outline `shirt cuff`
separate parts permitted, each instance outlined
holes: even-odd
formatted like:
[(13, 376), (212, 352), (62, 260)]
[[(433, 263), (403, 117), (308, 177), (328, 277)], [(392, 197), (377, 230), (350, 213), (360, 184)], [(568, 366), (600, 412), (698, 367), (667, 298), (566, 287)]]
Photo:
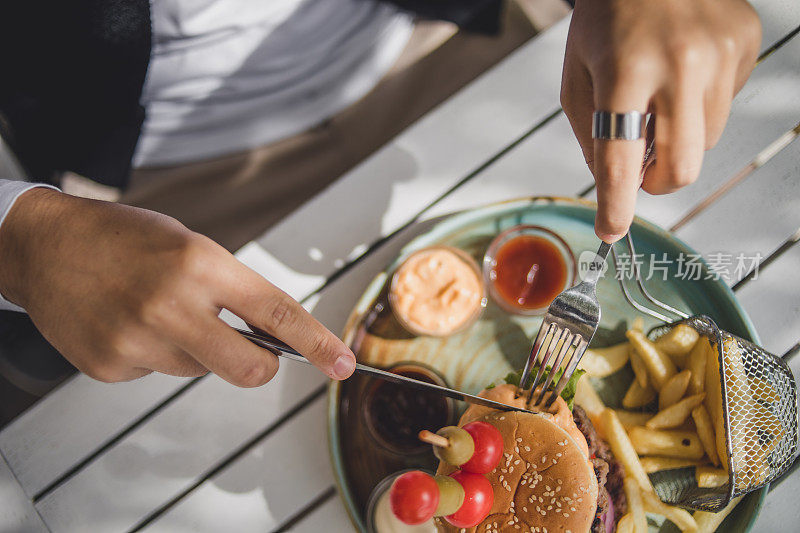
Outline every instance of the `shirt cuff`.
[[(33, 188), (40, 187), (48, 188), (58, 190), (57, 188), (46, 184), (24, 182), (22, 181), (0, 179), (0, 229), (7, 215), (20, 195)], [(8, 310), (24, 312), (24, 309), (8, 301), (0, 293), (0, 310)]]

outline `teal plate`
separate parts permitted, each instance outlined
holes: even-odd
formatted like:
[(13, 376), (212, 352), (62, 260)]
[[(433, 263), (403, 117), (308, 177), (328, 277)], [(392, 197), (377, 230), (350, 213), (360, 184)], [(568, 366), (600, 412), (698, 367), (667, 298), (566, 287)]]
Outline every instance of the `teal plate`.
[[(467, 252), (480, 262), (489, 242), (503, 230), (519, 224), (535, 224), (553, 230), (567, 242), (576, 258), (584, 251), (595, 251), (599, 243), (593, 231), (596, 203), (576, 199), (537, 197), (494, 204), (447, 217), (405, 245), (397, 258), (369, 284), (352, 313), (344, 332), (345, 341), (351, 343), (359, 334), (358, 360), (384, 368), (400, 361), (418, 362), (436, 369), (451, 387), (474, 394), (511, 370), (522, 367), (542, 317), (524, 317), (508, 314), (490, 302), (480, 319), (467, 330), (446, 338), (414, 337), (403, 330), (388, 311), (381, 312), (365, 333), (362, 328), (363, 318), (385, 297), (387, 283), (392, 272), (412, 252), (436, 244), (454, 246)], [(366, 503), (371, 489), (386, 475), (407, 468), (435, 468), (435, 460), (429, 451), (417, 456), (398, 456), (379, 447), (364, 430), (361, 397), (368, 380), (358, 375), (343, 382), (332, 382), (329, 389), (328, 425), (331, 459), (340, 494), (356, 530), (367, 531), (365, 523)], [(677, 308), (693, 314), (706, 314), (714, 318), (721, 328), (747, 339), (759, 342), (753, 325), (727, 285), (710, 274), (705, 263), (700, 262), (700, 279), (682, 279), (679, 275), (679, 257), (697, 256), (696, 252), (666, 231), (638, 217), (630, 229), (639, 254), (643, 255), (642, 270), (644, 277), (650, 273), (650, 258), (668, 262), (666, 280), (660, 270), (656, 269), (657, 277), (647, 282), (647, 287), (654, 296)], [(597, 292), (602, 308), (602, 319), (592, 346), (606, 346), (625, 340), (624, 333), (634, 318), (642, 315), (627, 303), (614, 276), (609, 274), (599, 282)], [(728, 532), (746, 532), (751, 529), (767, 492), (766, 487), (746, 496), (719, 529)], [(605, 379), (591, 379), (607, 406), (617, 407), (633, 376), (628, 365)], [(660, 524), (651, 520), (651, 531), (678, 531), (671, 523)], [(656, 324), (654, 320), (644, 316), (646, 328)]]

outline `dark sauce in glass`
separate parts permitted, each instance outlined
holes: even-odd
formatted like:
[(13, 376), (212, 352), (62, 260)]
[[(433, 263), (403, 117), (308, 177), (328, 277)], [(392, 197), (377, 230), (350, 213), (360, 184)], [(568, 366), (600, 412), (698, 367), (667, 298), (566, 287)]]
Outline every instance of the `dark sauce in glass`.
[[(451, 408), (447, 399), (440, 395), (381, 380), (375, 380), (366, 396), (367, 420), (374, 437), (387, 448), (397, 453), (406, 454), (423, 452), (431, 447), (418, 440), (418, 433), (424, 429), (435, 431), (449, 423)], [(427, 374), (410, 369), (398, 369), (395, 373), (430, 383), (436, 383)]]
[(495, 256), (496, 265), (490, 274), (496, 291), (509, 305), (525, 310), (546, 308), (564, 288), (567, 277), (567, 266), (561, 253), (555, 244), (544, 238), (531, 235), (521, 235), (510, 240), (501, 246)]

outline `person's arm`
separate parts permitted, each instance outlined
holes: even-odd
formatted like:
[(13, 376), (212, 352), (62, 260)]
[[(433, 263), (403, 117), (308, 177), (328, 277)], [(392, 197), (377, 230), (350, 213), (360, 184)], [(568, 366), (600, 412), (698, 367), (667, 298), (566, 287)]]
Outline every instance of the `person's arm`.
[(181, 376), (196, 376), (212, 371), (235, 385), (250, 387), (262, 385), (273, 377), (279, 365), (276, 356), (245, 339), (217, 317), (222, 307), (293, 346), (331, 378), (344, 379), (354, 371), (355, 357), (345, 344), (306, 312), (296, 301), (234, 258), (229, 252), (209, 239), (191, 231), (172, 218), (143, 209), (75, 197), (52, 190), (38, 188), (24, 192), (16, 199), (0, 229), (0, 291), (9, 301), (25, 309), (41, 333), (80, 370), (97, 379), (108, 382), (130, 380), (154, 371)]
[[(32, 183), (15, 180), (0, 179), (0, 229), (9, 212), (19, 197), (24, 193), (34, 188), (40, 187), (56, 189), (49, 185), (38, 183)], [(25, 312), (21, 307), (12, 303), (6, 299), (0, 289), (0, 310), (8, 310), (21, 312)]]
[[(561, 101), (597, 183), (598, 211), (595, 227), (598, 237), (611, 243), (624, 236), (632, 220), (639, 186), (651, 194), (665, 194), (692, 183), (699, 175), (704, 151), (714, 146), (722, 134), (734, 96), (743, 85), (755, 64), (761, 40), (761, 29), (757, 14), (745, 0), (577, 0), (570, 26), (563, 71)], [(591, 134), (592, 113), (596, 110), (622, 113), (631, 111), (652, 112), (655, 117), (655, 160), (649, 162), (642, 182), (640, 176), (646, 141), (593, 140)]]

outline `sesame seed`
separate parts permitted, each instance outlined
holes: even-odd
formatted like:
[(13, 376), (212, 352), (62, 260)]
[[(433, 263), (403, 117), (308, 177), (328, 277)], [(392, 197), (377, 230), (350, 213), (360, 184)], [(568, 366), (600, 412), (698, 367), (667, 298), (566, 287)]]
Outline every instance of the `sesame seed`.
[(574, 512), (576, 511), (576, 508), (574, 507), (570, 507), (570, 510)]
[(521, 438), (516, 438), (516, 442), (521, 442), (524, 440)]
[(512, 465), (510, 468), (509, 466), (509, 473), (512, 473), (514, 468)]
[(570, 516), (569, 515), (568, 513), (567, 513), (563, 513), (563, 515), (565, 518)]
[(530, 446), (525, 446), (525, 450), (527, 451), (531, 451), (531, 450)]
[(519, 459), (515, 461), (514, 464), (514, 465), (518, 465), (521, 461)]

